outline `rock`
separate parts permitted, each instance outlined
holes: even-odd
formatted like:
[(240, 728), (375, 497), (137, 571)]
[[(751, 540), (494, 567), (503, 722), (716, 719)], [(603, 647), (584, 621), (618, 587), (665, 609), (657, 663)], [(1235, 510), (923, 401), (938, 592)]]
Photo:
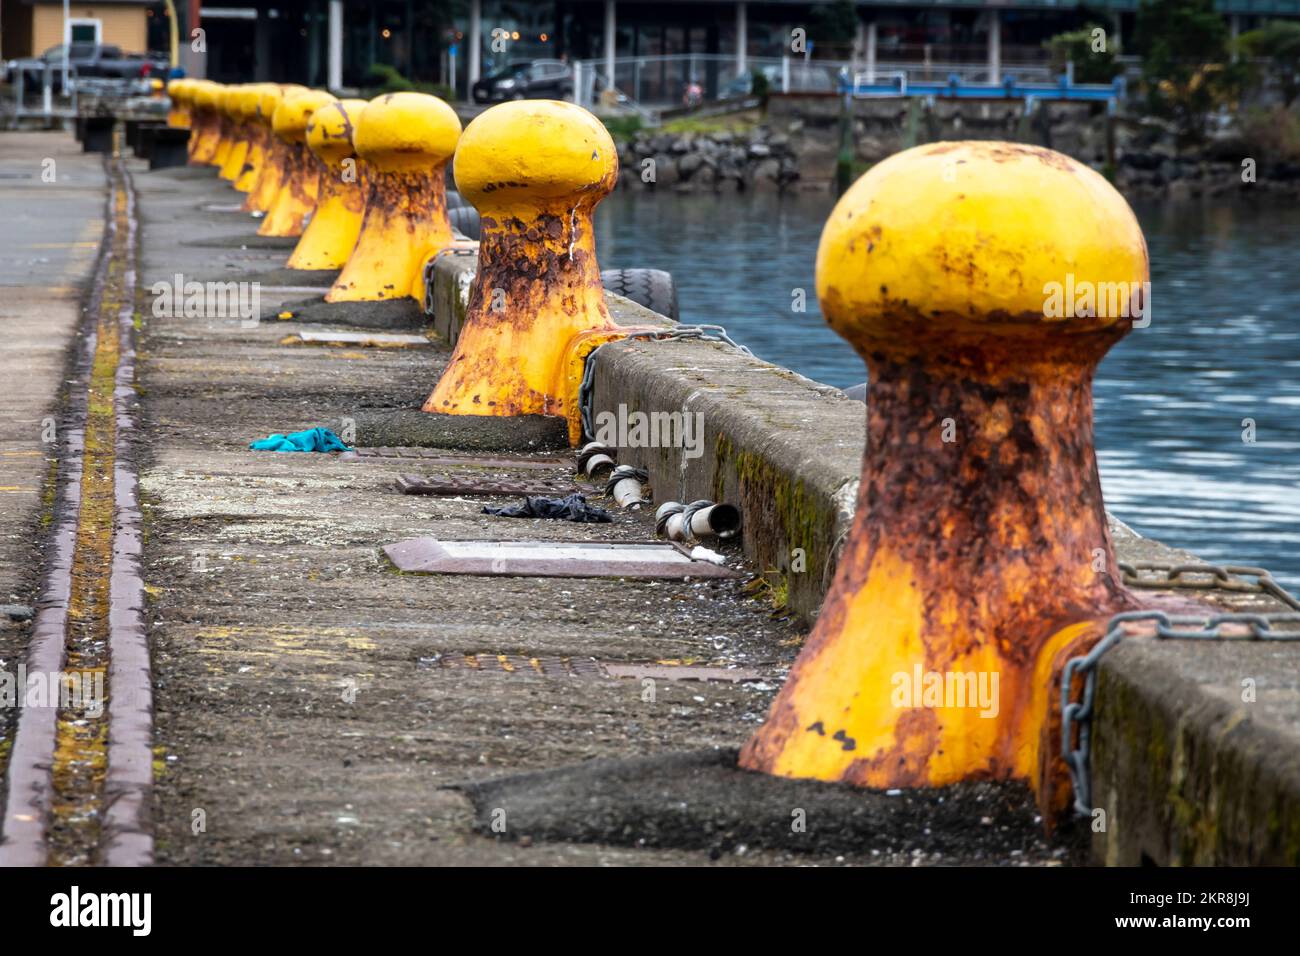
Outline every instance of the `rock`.
[(748, 155), (755, 158), (762, 158), (770, 156), (772, 152), (771, 148), (767, 144), (760, 142), (753, 142), (748, 148)]
[(705, 162), (704, 156), (697, 152), (683, 155), (678, 162), (678, 172), (682, 178), (690, 178)]
[(676, 161), (670, 156), (666, 154), (657, 154), (654, 158), (655, 162), (653, 183), (658, 186), (667, 186), (675, 183), (680, 179)]
[(671, 146), (671, 152), (678, 155), (685, 154), (691, 152), (693, 144), (691, 134), (686, 134), (676, 139)]
[(31, 620), (34, 615), (34, 610), (31, 606), (16, 604), (5, 604), (0, 606), (0, 618), (6, 618), (11, 621), (20, 622)]

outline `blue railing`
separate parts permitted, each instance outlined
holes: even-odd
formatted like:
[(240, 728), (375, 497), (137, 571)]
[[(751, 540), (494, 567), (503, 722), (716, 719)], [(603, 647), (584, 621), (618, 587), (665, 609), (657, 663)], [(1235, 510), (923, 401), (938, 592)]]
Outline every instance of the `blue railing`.
[(1022, 82), (1009, 72), (998, 84), (971, 82), (954, 73), (949, 75), (946, 81), (910, 81), (906, 72), (877, 72), (868, 83), (868, 74), (858, 73), (851, 78), (845, 73), (840, 74), (839, 91), (861, 98), (880, 97), (928, 97), (966, 99), (1068, 100), (1105, 102), (1123, 100), (1126, 95), (1126, 83), (1123, 77), (1118, 77), (1110, 84), (1075, 84), (1068, 73), (1061, 74), (1055, 83)]

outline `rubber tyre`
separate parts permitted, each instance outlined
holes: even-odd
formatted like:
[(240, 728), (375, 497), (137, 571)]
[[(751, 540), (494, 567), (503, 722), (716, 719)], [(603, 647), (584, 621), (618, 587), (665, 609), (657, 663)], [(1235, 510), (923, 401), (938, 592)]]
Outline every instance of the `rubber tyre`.
[(446, 191), (446, 206), (449, 211), (453, 209), (469, 207), (469, 203), (455, 190), (450, 189)]
[(479, 213), (475, 208), (468, 206), (462, 206), (457, 208), (449, 208), (448, 213), (449, 222), (452, 227), (466, 237), (473, 240), (479, 240), (481, 236), (481, 226)]
[(655, 269), (613, 269), (601, 271), (602, 286), (608, 291), (625, 297), (674, 321), (679, 321), (679, 312), (677, 291), (672, 275), (666, 271)]

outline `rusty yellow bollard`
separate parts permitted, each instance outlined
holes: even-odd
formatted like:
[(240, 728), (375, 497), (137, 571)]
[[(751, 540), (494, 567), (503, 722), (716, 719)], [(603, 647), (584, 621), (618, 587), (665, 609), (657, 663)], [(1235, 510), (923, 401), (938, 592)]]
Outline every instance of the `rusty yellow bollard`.
[(232, 115), (233, 97), (237, 87), (233, 85), (221, 85), (215, 99), (220, 133), (218, 143), (211, 162), (218, 168), (219, 176), (225, 165), (236, 140), (234, 119)]
[(471, 290), (465, 323), (450, 362), (423, 408), (426, 412), (507, 416), (539, 414), (576, 418), (575, 391), (565, 385), (571, 375), (575, 343), (586, 342), (586, 351), (621, 334), (606, 310), (591, 221), (593, 208), (613, 189), (618, 169), (616, 148), (604, 125), (585, 109), (565, 102), (532, 100), (504, 103), (485, 111), (468, 125), (455, 156), (455, 178), (460, 193), (480, 211), (482, 227), (478, 268)]
[(446, 210), (445, 167), (455, 151), (462, 128), (453, 108), (430, 94), (402, 92), (384, 95), (369, 102), (354, 121), (353, 143), (357, 156), (366, 164), (367, 198), (360, 236), (345, 266), (325, 298), (327, 302), (370, 301), (423, 297), (421, 266), (427, 258), (453, 242)]
[(179, 129), (190, 129), (189, 103), (185, 93), (185, 88), (189, 81), (183, 78), (178, 78), (168, 81), (166, 88), (170, 103), (166, 122), (169, 127)]
[(268, 125), (262, 122), (261, 108), (264, 97), (270, 95), (278, 98), (279, 90), (277, 84), (246, 84), (242, 90), (240, 110), (243, 116), (244, 134), (247, 146), (243, 163), (233, 182), (234, 188), (240, 192), (251, 193), (266, 161), (266, 140), (271, 134)]
[(229, 121), (231, 145), (220, 168), (219, 177), (234, 184), (244, 170), (251, 145), (249, 121), (249, 107), (256, 108), (256, 100), (251, 97), (247, 86), (242, 85), (229, 88), (224, 96), (224, 109)]
[(212, 163), (220, 143), (221, 127), (218, 105), (221, 92), (221, 85), (205, 80), (198, 80), (191, 88), (192, 122), (191, 128), (195, 135), (191, 137), (192, 150), (190, 154), (190, 163), (196, 165), (207, 165)]
[(282, 171), (285, 164), (283, 153), (286, 145), (272, 133), (272, 124), (274, 113), (288, 92), (306, 89), (301, 87), (289, 87), (279, 84), (259, 84), (256, 108), (251, 118), (256, 153), (260, 153), (260, 161), (251, 177), (236, 182), (236, 189), (247, 186), (247, 194), (242, 209), (246, 212), (265, 213), (271, 206), (280, 189)]
[(366, 205), (361, 166), (352, 143), (353, 121), (367, 105), (364, 99), (347, 99), (322, 106), (314, 112), (307, 126), (307, 145), (319, 166), (319, 186), (315, 210), (287, 264), (290, 269), (315, 270), (338, 269), (345, 264), (357, 242)]
[[(905, 151), (873, 167), (841, 198), (825, 226), (817, 254), (817, 293), (828, 324), (851, 343), (868, 364), (867, 443), (854, 523), (819, 617), (764, 725), (742, 750), (741, 765), (752, 770), (880, 788), (939, 786), (971, 778), (1029, 780), (1048, 819), (1064, 808), (1069, 788), (1059, 749), (1059, 679), (1064, 661), (1097, 639), (1108, 617), (1137, 603), (1119, 582), (1093, 451), (1091, 385), (1095, 366), (1147, 304), (1148, 257), (1143, 235), (1128, 205), (1101, 176), (1064, 155), (1040, 148), (997, 142), (935, 143)], [(1067, 287), (1107, 293), (1109, 315), (1059, 309), (1050, 291)]]
[(272, 121), (272, 134), (285, 145), (279, 190), (258, 230), (258, 235), (288, 237), (301, 235), (306, 218), (314, 208), (317, 194), (319, 165), (306, 146), (306, 128), (315, 109), (336, 101), (332, 95), (323, 91), (308, 90), (287, 94), (276, 108)]

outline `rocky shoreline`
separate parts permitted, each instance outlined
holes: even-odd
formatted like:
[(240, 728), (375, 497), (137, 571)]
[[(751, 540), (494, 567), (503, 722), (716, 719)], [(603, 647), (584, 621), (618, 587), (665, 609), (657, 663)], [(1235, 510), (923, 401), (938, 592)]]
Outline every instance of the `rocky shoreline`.
[[(855, 102), (852, 128), (856, 174), (913, 143), (950, 139), (1002, 139), (1050, 146), (1108, 175), (1122, 193), (1132, 199), (1185, 199), (1261, 195), (1300, 200), (1300, 162), (1272, 159), (1235, 132), (1224, 130), (1198, 149), (1178, 149), (1171, 126), (1151, 118), (1109, 117), (1089, 104), (1053, 104), (1026, 118), (1010, 105), (967, 101), (943, 101), (927, 106), (896, 99)], [(836, 97), (774, 96), (762, 121), (747, 128), (710, 131), (639, 130), (618, 146), (622, 180), (626, 187), (693, 192), (761, 192), (830, 191), (835, 183), (840, 103)], [(1115, 168), (1106, 167), (1107, 141), (1111, 142)]]
[[(746, 132), (680, 132), (639, 131), (631, 140), (619, 146), (621, 177), (625, 185), (672, 189), (681, 192), (706, 191), (783, 191), (802, 186), (798, 158), (789, 136), (763, 125)], [(813, 184), (812, 188), (828, 188), (830, 184)]]

